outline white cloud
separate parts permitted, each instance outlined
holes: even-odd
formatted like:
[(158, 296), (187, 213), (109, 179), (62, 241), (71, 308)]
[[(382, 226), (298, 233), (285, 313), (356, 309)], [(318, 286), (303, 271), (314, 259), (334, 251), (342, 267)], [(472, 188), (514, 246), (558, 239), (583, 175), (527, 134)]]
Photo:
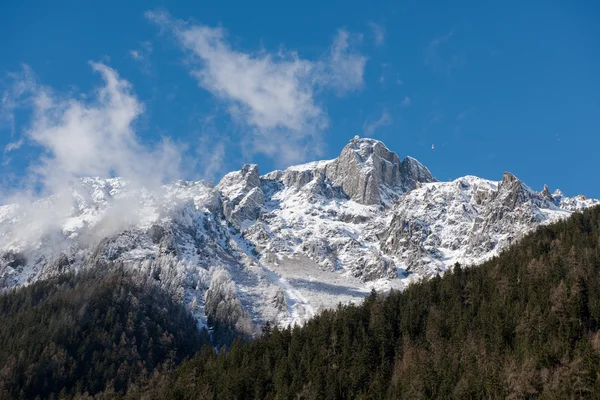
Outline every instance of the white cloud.
[(19, 140), (13, 142), (9, 142), (5, 147), (5, 153), (12, 152), (10, 151), (18, 150), (23, 144), (23, 139), (19, 139)]
[(199, 140), (200, 143), (198, 147), (197, 153), (202, 164), (202, 168), (201, 175), (209, 181), (214, 182), (217, 177), (225, 172), (226, 164), (226, 144), (223, 140), (214, 142), (214, 138), (207, 136), (201, 136)]
[(407, 107), (408, 106), (411, 104), (411, 99), (407, 96), (406, 96), (401, 103), (401, 106)]
[(342, 30), (338, 32), (330, 51), (319, 60), (313, 61), (302, 59), (295, 52), (281, 49), (276, 54), (262, 50), (254, 53), (244, 52), (233, 48), (228, 41), (225, 30), (198, 24), (194, 25), (173, 18), (164, 11), (148, 11), (145, 16), (165, 31), (172, 33), (181, 47), (190, 55), (189, 66), (191, 75), (195, 78), (200, 86), (225, 103), (229, 113), (248, 133), (246, 150), (263, 153), (278, 158), (280, 162), (290, 163), (302, 160), (311, 152), (319, 153), (321, 132), (328, 127), (328, 116), (315, 98), (322, 90), (331, 89), (340, 95), (362, 88), (366, 58), (355, 51), (350, 44), (355, 39), (347, 32)]
[[(18, 91), (19, 97), (12, 101), (31, 108), (31, 122), (24, 135), (34, 144), (41, 146), (43, 154), (38, 162), (31, 166), (33, 185), (42, 186), (48, 193), (56, 193), (76, 178), (84, 176), (121, 176), (133, 182), (145, 185), (154, 185), (177, 177), (180, 155), (173, 143), (166, 139), (153, 149), (141, 144), (136, 135), (133, 125), (145, 108), (136, 97), (129, 82), (120, 78), (116, 71), (104, 64), (91, 62), (91, 68), (102, 76), (104, 84), (90, 96), (66, 96), (55, 93), (51, 88), (40, 85), (32, 79), (30, 70), (26, 68), (28, 79), (15, 81), (15, 85), (23, 89)], [(15, 150), (18, 146), (9, 144), (7, 150)], [(22, 137), (16, 143), (22, 143)]]
[[(9, 191), (2, 191), (2, 203), (18, 205), (21, 224), (0, 226), (0, 236), (26, 242), (37, 240), (49, 233), (62, 232), (62, 221), (75, 213), (73, 191), (80, 187), (79, 177), (90, 176), (110, 177), (119, 176), (126, 178), (128, 188), (134, 190), (144, 187), (160, 195), (159, 184), (180, 177), (181, 152), (168, 138), (153, 147), (142, 144), (136, 134), (135, 123), (144, 110), (144, 105), (137, 99), (129, 82), (121, 78), (115, 70), (104, 64), (91, 62), (91, 68), (103, 78), (103, 84), (90, 94), (69, 93), (62, 94), (38, 83), (30, 69), (25, 67), (22, 73), (13, 75), (15, 88), (6, 91), (4, 97), (11, 104), (25, 112), (30, 110), (30, 122), (20, 139), (5, 149), (16, 153), (19, 142), (41, 147), (41, 156), (27, 168), (25, 179), (19, 179), (17, 187), (12, 184)], [(85, 240), (96, 240), (114, 233), (140, 220), (139, 205), (132, 196), (115, 201), (96, 226), (98, 232)], [(51, 237), (55, 240), (52, 245), (57, 252), (70, 244), (60, 235)], [(53, 195), (51, 202), (37, 200), (48, 195)]]
[(144, 58), (139, 50), (130, 50), (129, 53), (132, 59), (137, 60)]
[(130, 50), (129, 55), (135, 60), (144, 60), (148, 58), (152, 52), (153, 51), (153, 47), (151, 42), (147, 41), (144, 41), (140, 43), (140, 47), (138, 49)]
[(383, 111), (383, 112), (380, 118), (374, 121), (366, 121), (363, 125), (363, 133), (367, 136), (372, 136), (378, 128), (390, 125), (392, 121), (391, 117), (387, 111)]
[(226, 135), (219, 131), (214, 122), (215, 116), (213, 115), (204, 116), (200, 121), (201, 130), (198, 134), (198, 144), (195, 150), (197, 163), (197, 169), (202, 179), (213, 183), (221, 176), (227, 172), (228, 164), (228, 149), (230, 149), (230, 143)]
[(371, 21), (370, 23), (369, 21), (369, 26), (371, 29), (374, 36), (375, 45), (380, 46), (384, 44), (385, 40), (385, 28), (381, 25)]
[(323, 62), (316, 63), (316, 76), (322, 85), (331, 87), (341, 95), (362, 88), (364, 84), (363, 76), (367, 58), (352, 49), (350, 42), (355, 41), (359, 41), (363, 38), (360, 35), (352, 37), (346, 30), (338, 30), (337, 34), (330, 51), (329, 57)]

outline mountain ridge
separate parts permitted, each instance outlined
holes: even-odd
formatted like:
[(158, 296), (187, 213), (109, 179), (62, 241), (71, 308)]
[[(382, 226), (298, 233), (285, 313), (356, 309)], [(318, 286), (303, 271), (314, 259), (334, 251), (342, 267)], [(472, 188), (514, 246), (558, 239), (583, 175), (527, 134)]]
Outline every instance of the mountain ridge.
[[(552, 222), (600, 202), (580, 196), (569, 198), (546, 188), (537, 193), (507, 171), (498, 182), (467, 175), (450, 182), (438, 182), (426, 167), (410, 156), (402, 160), (378, 140), (354, 138), (334, 160), (318, 161), (260, 175), (258, 165), (249, 164), (224, 176), (216, 186), (203, 182), (177, 181), (149, 191), (121, 178), (83, 178), (71, 184), (69, 192), (36, 201), (30, 208), (19, 204), (0, 207), (0, 287), (20, 286), (70, 270), (103, 263), (119, 262), (150, 275), (192, 310), (201, 326), (223, 320), (252, 336), (259, 324), (269, 321), (282, 325), (301, 324), (320, 310), (336, 306), (340, 302), (357, 302), (373, 289), (403, 288), (412, 281), (441, 274), (457, 262), (468, 265), (484, 261), (541, 224)], [(223, 309), (205, 306), (216, 298), (226, 299), (239, 317), (234, 321), (221, 314)]]

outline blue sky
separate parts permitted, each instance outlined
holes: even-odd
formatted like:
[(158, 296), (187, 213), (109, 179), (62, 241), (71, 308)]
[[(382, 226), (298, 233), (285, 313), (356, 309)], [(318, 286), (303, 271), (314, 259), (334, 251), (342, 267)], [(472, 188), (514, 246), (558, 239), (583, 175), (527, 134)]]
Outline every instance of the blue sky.
[(401, 156), (417, 157), (441, 181), (469, 174), (499, 181), (504, 171), (510, 171), (537, 190), (559, 188), (566, 194), (600, 197), (598, 158), (600, 133), (600, 2), (580, 1), (434, 2), (415, 1), (363, 2), (247, 2), (237, 1), (164, 3), (129, 1), (105, 1), (3, 2), (0, 6), (0, 121), (2, 160), (0, 176), (4, 192), (29, 182), (49, 186), (72, 177), (91, 174), (218, 180), (221, 175), (251, 161), (259, 164), (262, 173), (294, 163), (335, 157), (354, 135), (375, 137)]

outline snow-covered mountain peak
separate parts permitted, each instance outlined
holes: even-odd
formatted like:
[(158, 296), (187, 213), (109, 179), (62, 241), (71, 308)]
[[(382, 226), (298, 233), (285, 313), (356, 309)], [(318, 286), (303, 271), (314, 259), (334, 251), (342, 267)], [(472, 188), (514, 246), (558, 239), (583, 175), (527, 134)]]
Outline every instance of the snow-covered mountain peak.
[(254, 164), (245, 164), (240, 170), (231, 172), (225, 175), (217, 185), (217, 189), (220, 190), (223, 195), (229, 198), (234, 198), (239, 195), (243, 194), (260, 185), (260, 178), (258, 165)]
[(342, 151), (339, 157), (327, 164), (325, 169), (326, 177), (336, 185), (341, 187), (346, 194), (353, 200), (362, 204), (388, 206), (398, 199), (402, 193), (415, 188), (417, 183), (431, 182), (436, 181), (426, 168), (414, 159), (408, 158), (401, 162), (397, 154), (389, 150), (382, 142), (373, 139), (355, 137)]
[(526, 185), (515, 176), (509, 172), (505, 172), (498, 186), (498, 190), (496, 197), (502, 205), (511, 209), (512, 209), (529, 201), (533, 202), (538, 206), (546, 208), (549, 208), (551, 203), (547, 202), (540, 194), (536, 192)]
[(344, 153), (351, 153), (357, 158), (359, 162), (367, 164), (374, 161), (385, 160), (392, 163), (399, 163), (398, 156), (387, 148), (383, 142), (370, 138), (364, 138), (354, 137), (343, 149), (340, 157), (344, 157)]
[[(491, 257), (539, 225), (565, 217), (575, 211), (600, 203), (584, 196), (569, 198), (557, 191), (550, 195), (548, 187), (537, 193), (508, 172), (498, 182), (467, 175), (450, 182), (438, 182), (426, 167), (410, 156), (402, 160), (378, 140), (354, 138), (333, 160), (311, 162), (260, 175), (258, 165), (249, 164), (224, 176), (216, 186), (201, 182), (177, 181), (151, 190), (119, 178), (81, 178), (65, 191), (32, 203), (0, 206), (0, 288), (22, 285), (72, 269), (115, 262), (145, 271), (192, 309), (200, 322), (206, 324), (206, 313), (235, 310), (235, 316), (220, 317), (239, 326), (270, 321), (285, 325), (303, 322), (322, 308), (335, 306), (340, 302), (356, 301), (367, 295), (370, 289), (401, 288), (411, 281), (441, 273), (458, 261), (469, 266)], [(228, 299), (225, 308), (217, 304), (222, 297)]]

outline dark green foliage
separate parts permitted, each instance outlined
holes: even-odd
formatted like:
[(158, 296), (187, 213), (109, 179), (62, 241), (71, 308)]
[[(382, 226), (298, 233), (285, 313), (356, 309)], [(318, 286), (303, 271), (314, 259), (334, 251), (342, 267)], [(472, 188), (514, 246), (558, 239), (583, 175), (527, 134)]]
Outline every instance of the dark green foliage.
[(458, 265), (443, 277), (410, 286), (405, 292), (381, 296), (372, 293), (361, 306), (340, 306), (334, 311), (326, 311), (300, 328), (282, 330), (266, 326), (263, 338), (250, 343), (234, 342), (229, 350), (217, 355), (208, 347), (170, 373), (157, 375), (149, 386), (128, 392), (129, 398), (183, 399), (204, 398), (232, 399), (457, 398), (600, 398), (600, 386), (600, 208), (595, 208), (551, 226), (542, 227), (499, 256), (477, 268), (462, 268)]
[(141, 381), (154, 370), (165, 370), (179, 362), (187, 355), (192, 354), (208, 341), (207, 335), (198, 331), (195, 320), (182, 306), (175, 303), (169, 295), (135, 273), (125, 273), (121, 267), (103, 266), (77, 274), (68, 274), (3, 294), (0, 298), (0, 398), (62, 398), (85, 393), (92, 395), (103, 391), (107, 398), (124, 391), (135, 381)]

